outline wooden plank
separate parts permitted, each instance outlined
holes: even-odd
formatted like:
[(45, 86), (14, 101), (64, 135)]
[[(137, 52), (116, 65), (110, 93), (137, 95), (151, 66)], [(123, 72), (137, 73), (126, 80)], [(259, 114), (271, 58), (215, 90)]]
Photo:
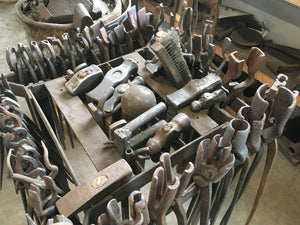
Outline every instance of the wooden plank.
[(77, 213), (83, 210), (100, 201), (114, 190), (129, 180), (133, 175), (131, 168), (127, 162), (123, 159), (122, 159), (100, 171), (97, 175), (89, 179), (85, 182), (76, 187), (56, 202), (56, 206), (60, 214), (62, 214), (68, 217)]
[(109, 140), (107, 137), (92, 117), (90, 113), (79, 97), (70, 95), (65, 88), (64, 85), (66, 81), (65, 78), (62, 77), (46, 82), (45, 85), (51, 96), (63, 114), (79, 141), (82, 145), (93, 164), (98, 171), (102, 169), (115, 162), (121, 158), (115, 149), (110, 149), (104, 150), (104, 143)]

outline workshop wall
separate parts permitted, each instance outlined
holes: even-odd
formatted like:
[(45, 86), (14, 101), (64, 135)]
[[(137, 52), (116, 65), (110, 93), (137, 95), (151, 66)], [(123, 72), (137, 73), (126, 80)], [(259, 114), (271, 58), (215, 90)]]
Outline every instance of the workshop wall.
[(290, 4), (283, 1), (281, 2), (284, 4), (280, 4), (281, 9), (279, 10), (283, 13), (277, 14), (279, 5), (277, 0), (273, 2), (278, 4), (269, 3), (271, 1), (264, 1), (268, 3), (269, 10), (265, 10), (264, 5), (258, 4), (254, 6), (248, 4), (242, 1), (245, 0), (223, 0), (222, 5), (234, 8), (253, 14), (258, 18), (264, 21), (265, 26), (268, 30), (268, 33), (265, 38), (268, 39), (272, 39), (276, 43), (286, 45), (297, 48), (300, 48), (300, 27), (299, 20), (297, 26), (293, 23), (287, 19), (283, 17), (283, 14), (295, 18), (300, 16), (300, 7), (290, 5)]

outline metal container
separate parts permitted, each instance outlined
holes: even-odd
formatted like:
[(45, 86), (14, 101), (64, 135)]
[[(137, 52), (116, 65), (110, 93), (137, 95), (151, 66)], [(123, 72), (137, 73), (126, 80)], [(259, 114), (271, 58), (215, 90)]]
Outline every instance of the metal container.
[[(39, 41), (47, 38), (53, 36), (59, 38), (64, 32), (68, 32), (72, 38), (75, 33), (75, 29), (72, 23), (65, 24), (51, 23), (34, 21), (23, 13), (22, 8), (22, 4), (25, 0), (19, 0), (16, 4), (15, 8), (18, 16), (24, 26), (26, 38), (28, 42), (31, 42), (32, 40)], [(115, 0), (115, 8), (108, 14), (94, 21), (102, 20), (104, 24), (113, 23), (111, 22), (117, 21), (126, 14), (127, 10), (131, 7), (131, 0)]]

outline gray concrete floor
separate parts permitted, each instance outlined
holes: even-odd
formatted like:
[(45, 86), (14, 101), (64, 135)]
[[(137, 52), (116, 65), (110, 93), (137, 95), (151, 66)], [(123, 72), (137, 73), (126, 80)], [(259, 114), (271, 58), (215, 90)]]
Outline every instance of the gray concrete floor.
[[(262, 198), (256, 213), (253, 218), (251, 225), (295, 225), (300, 224), (300, 185), (299, 168), (293, 166), (285, 159), (283, 155), (279, 152), (272, 169)], [(8, 72), (8, 67), (6, 64), (5, 51), (8, 46), (16, 46), (18, 42), (26, 43), (24, 30), (16, 15), (14, 8), (14, 4), (10, 3), (0, 3), (0, 72)], [(15, 193), (12, 181), (6, 178), (7, 171), (5, 171), (3, 184), (3, 188), (0, 192), (0, 224), (7, 225), (5, 224), (25, 225), (26, 223), (22, 203), (19, 196)], [(229, 224), (231, 225), (244, 224), (254, 200), (262, 171), (264, 161), (262, 161), (256, 172), (245, 193), (236, 206)], [(79, 177), (80, 181), (84, 181), (86, 177), (93, 175), (95, 171), (94, 167), (82, 161), (86, 156), (77, 142), (75, 151), (71, 149), (66, 151), (75, 170)], [(231, 189), (224, 206), (228, 205), (234, 191)], [(221, 214), (225, 213), (225, 206), (224, 208)], [(167, 224), (175, 224), (171, 222)]]

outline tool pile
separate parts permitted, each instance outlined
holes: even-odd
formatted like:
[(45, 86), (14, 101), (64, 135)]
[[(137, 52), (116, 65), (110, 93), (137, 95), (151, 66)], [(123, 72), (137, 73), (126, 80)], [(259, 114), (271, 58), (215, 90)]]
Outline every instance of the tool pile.
[[(195, 22), (192, 9), (183, 4), (183, 13), (177, 29), (172, 21), (169, 29), (164, 29), (160, 26), (164, 21), (163, 5), (159, 5), (154, 15), (147, 13), (145, 7), (137, 11), (135, 5), (129, 10), (125, 19), (107, 29), (100, 22), (79, 31), (72, 47), (68, 34), (63, 34), (63, 45), (58, 39), (52, 38), (39, 44), (31, 42), (31, 49), (20, 44), (17, 48), (10, 48), (7, 53), (9, 66), (15, 73), (8, 78), (26, 85), (30, 82), (44, 81), (36, 84), (47, 88), (49, 92), (46, 97), (52, 114), (48, 119), (55, 128), (60, 140), (65, 141), (59, 127), (67, 126), (69, 131), (73, 128), (62, 118), (70, 118), (60, 102), (56, 101), (55, 95), (49, 91), (52, 83), (58, 81), (65, 85), (57, 88), (61, 98), (80, 100), (82, 105), (86, 104), (94, 119), (108, 138), (104, 148), (112, 154), (115, 150), (124, 158), (101, 170), (97, 176), (79, 185), (67, 193), (56, 179), (57, 167), (48, 162), (47, 148), (43, 145), (44, 159), (40, 160), (42, 154), (35, 151), (7, 146), (10, 176), (18, 184), (25, 185), (29, 210), (26, 206), (28, 224), (32, 225), (37, 224), (32, 220), (34, 216), (38, 224), (73, 223), (63, 216), (70, 217), (75, 224), (79, 223), (76, 216), (79, 211), (85, 211), (84, 224), (167, 224), (167, 215), (173, 211), (179, 224), (197, 224), (206, 225), (215, 223), (233, 178), (239, 179), (231, 203), (221, 221), (222, 225), (228, 224), (232, 212), (267, 149), (268, 153), (262, 178), (257, 197), (247, 222), (249, 224), (261, 196), (265, 182), (277, 150), (277, 139), (282, 133), (285, 125), (295, 107), (297, 92), (292, 92), (285, 87), (287, 77), (281, 73), (270, 88), (265, 83), (257, 89), (250, 105), (241, 100), (243, 91), (255, 82), (255, 74), (264, 57), (264, 53), (255, 47), (250, 50), (246, 60), (238, 60), (236, 51), (228, 55), (229, 63), (225, 75), (222, 70), (227, 61), (227, 53), (231, 40), (227, 37), (222, 44), (223, 61), (218, 66), (214, 64), (215, 52), (211, 21), (204, 21), (203, 33), (192, 36)], [(11, 110), (2, 110), (1, 122), (9, 121), (3, 116), (10, 116), (9, 129), (1, 131), (6, 135), (18, 135), (12, 139), (17, 140), (20, 135), (16, 129), (23, 126), (21, 116), (12, 115)], [(138, 190), (151, 181), (148, 200)], [(236, 119), (223, 109), (230, 106), (236, 113)], [(245, 79), (242, 75), (243, 64), (247, 65), (248, 73)], [(58, 45), (61, 54), (56, 54), (52, 45)], [(3, 93), (8, 87), (3, 76)], [(16, 54), (16, 63), (11, 58), (12, 54)], [(32, 171), (36, 176), (27, 178)], [(34, 90), (33, 85), (29, 84), (28, 88)], [(49, 49), (50, 55), (43, 49)], [(176, 174), (171, 167), (176, 167)], [(118, 200), (122, 207), (120, 211)], [(25, 51), (29, 59), (24, 56)], [(15, 169), (11, 161), (15, 162)]]

